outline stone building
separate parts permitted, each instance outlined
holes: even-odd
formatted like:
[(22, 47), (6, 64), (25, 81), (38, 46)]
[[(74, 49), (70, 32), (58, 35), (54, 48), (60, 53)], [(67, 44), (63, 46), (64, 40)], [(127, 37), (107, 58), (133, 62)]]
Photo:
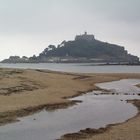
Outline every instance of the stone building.
[(87, 32), (85, 32), (85, 33), (81, 35), (77, 35), (75, 38), (75, 40), (85, 40), (91, 42), (89, 41), (94, 41), (95, 39), (94, 35), (87, 34)]

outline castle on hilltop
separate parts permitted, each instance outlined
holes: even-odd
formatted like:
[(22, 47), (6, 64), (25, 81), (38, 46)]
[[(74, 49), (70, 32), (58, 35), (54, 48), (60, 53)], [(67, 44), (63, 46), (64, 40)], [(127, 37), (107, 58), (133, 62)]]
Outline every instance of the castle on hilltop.
[(91, 41), (95, 40), (95, 39), (94, 35), (87, 34), (87, 32), (83, 33), (85, 34), (80, 35), (76, 35), (75, 40), (85, 40), (90, 42)]

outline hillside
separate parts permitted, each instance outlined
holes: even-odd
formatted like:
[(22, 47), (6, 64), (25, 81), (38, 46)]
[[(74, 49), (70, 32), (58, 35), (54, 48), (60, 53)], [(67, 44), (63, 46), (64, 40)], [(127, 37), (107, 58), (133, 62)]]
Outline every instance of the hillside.
[(38, 55), (40, 56), (34, 56), (27, 59), (26, 57), (22, 58), (15, 56), (16, 57), (11, 57), (8, 59), (3, 60), (2, 62), (9, 63), (9, 62), (12, 63), (23, 62), (21, 63), (28, 62), (73, 62), (96, 62), (115, 63), (124, 63), (135, 64), (139, 63), (139, 58), (136, 56), (129, 54), (125, 48), (121, 46), (100, 41), (94, 38), (94, 35), (89, 35), (86, 33), (82, 35), (77, 35), (75, 38), (75, 40), (69, 41), (64, 41), (60, 44), (57, 47), (53, 45), (49, 45), (48, 47), (44, 49), (45, 50)]
[(95, 39), (93, 35), (88, 35), (85, 33), (84, 35), (76, 36), (75, 40), (71, 41), (64, 41), (59, 45), (56, 47), (53, 45), (51, 45), (42, 52), (38, 57), (39, 60), (42, 61), (46, 61), (51, 59), (53, 60), (54, 58), (54, 61), (58, 59), (58, 62), (61, 58), (61, 60), (70, 61), (89, 61), (108, 62), (129, 62), (131, 63), (140, 61), (138, 60), (140, 59), (136, 56), (131, 55), (126, 51), (124, 47), (117, 45), (112, 44), (105, 42), (100, 41)]

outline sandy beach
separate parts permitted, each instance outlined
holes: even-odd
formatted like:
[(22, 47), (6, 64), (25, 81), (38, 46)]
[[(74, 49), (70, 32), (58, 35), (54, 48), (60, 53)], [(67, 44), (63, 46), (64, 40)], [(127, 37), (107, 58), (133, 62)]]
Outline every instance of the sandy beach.
[[(20, 117), (32, 114), (45, 108), (52, 110), (67, 107), (71, 105), (76, 104), (76, 101), (67, 100), (67, 98), (77, 96), (86, 92), (98, 89), (95, 85), (97, 83), (112, 81), (129, 78), (132, 79), (140, 79), (140, 74), (82, 74), (70, 73), (60, 72), (56, 72), (45, 70), (33, 70), (27, 69), (29, 70), (15, 69), (0, 69), (0, 126), (10, 122), (17, 121), (17, 117)], [(107, 126), (107, 128), (97, 130), (89, 129), (83, 130), (79, 136), (79, 134), (62, 137), (62, 139), (69, 139), (74, 140), (78, 139), (93, 140), (93, 139), (98, 140), (107, 140), (111, 139), (116, 140), (140, 140), (140, 115), (138, 112), (138, 115), (131, 119), (121, 124), (111, 125)], [(133, 104), (137, 106), (138, 109), (140, 109), (140, 101), (134, 99)]]

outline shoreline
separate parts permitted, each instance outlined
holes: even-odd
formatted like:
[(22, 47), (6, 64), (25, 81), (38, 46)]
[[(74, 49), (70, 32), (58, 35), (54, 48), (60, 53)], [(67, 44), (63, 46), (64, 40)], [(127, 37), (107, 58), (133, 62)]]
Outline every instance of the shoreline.
[(111, 65), (116, 66), (114, 65), (119, 66), (117, 65), (124, 66), (122, 65), (126, 66), (124, 65), (129, 66), (140, 66), (140, 62), (136, 63), (121, 63), (117, 62), (119, 63), (115, 62), (117, 63), (109, 62), (110, 63), (106, 62), (94, 62), (88, 61), (90, 62), (84, 61), (86, 62), (83, 61), (71, 62), (72, 61), (68, 62), (61, 62), (63, 61), (59, 62), (14, 62), (16, 63), (12, 62), (8, 62), (10, 63), (0, 61), (0, 64), (40, 64), (41, 63), (46, 64), (44, 63), (48, 64), (46, 63), (51, 64), (74, 64), (79, 63), (83, 64), (81, 63), (91, 64), (95, 66), (110, 66)]
[[(100, 129), (88, 128), (82, 129), (79, 131), (78, 132), (65, 134), (59, 139), (57, 140), (82, 140), (80, 139), (84, 140), (82, 139), (86, 140), (90, 140), (88, 139), (92, 140), (93, 135), (94, 136), (96, 137), (98, 135), (106, 133), (112, 129), (112, 127), (114, 127), (128, 123), (130, 123), (128, 122), (138, 117), (140, 117), (140, 100), (136, 99), (132, 100), (129, 100), (126, 102), (131, 103), (136, 107), (137, 107), (138, 111), (136, 115), (133, 117), (128, 119), (123, 122), (111, 124), (109, 124), (104, 127), (98, 128)], [(95, 139), (97, 138), (93, 138), (93, 140)], [(127, 138), (125, 139), (127, 140)]]
[[(107, 82), (114, 81), (122, 79), (127, 79), (131, 78), (136, 79), (134, 78), (140, 79), (140, 74), (136, 74), (130, 73), (124, 74), (110, 74), (82, 74), (63, 72), (59, 72), (47, 70), (33, 70), (13, 69), (9, 69), (4, 68), (0, 69), (0, 77), (2, 80), (0, 84), (5, 87), (5, 82), (9, 87), (4, 88), (2, 87), (4, 90), (8, 88), (12, 88), (9, 86), (15, 87), (20, 85), (17, 84), (21, 83), (25, 83), (29, 86), (37, 86), (38, 88), (34, 90), (23, 89), (22, 92), (20, 91), (15, 92), (15, 90), (11, 91), (12, 93), (9, 95), (4, 95), (0, 94), (0, 125), (3, 125), (17, 121), (18, 117), (21, 117), (33, 114), (34, 113), (41, 111), (41, 110), (46, 108), (49, 110), (53, 110), (57, 109), (66, 108), (77, 103), (77, 101), (71, 101), (66, 99), (74, 97), (84, 94), (85, 94), (90, 91), (99, 89), (95, 86), (95, 84), (103, 82)], [(88, 138), (86, 137), (83, 139), (88, 140), (92, 140), (92, 136), (99, 134), (103, 134), (109, 132), (112, 127), (125, 124), (130, 121), (136, 118), (140, 118), (140, 113), (137, 113), (139, 114), (122, 123), (110, 125), (107, 126), (107, 128), (102, 128), (98, 130), (88, 128), (84, 130), (81, 130), (80, 133), (88, 134)], [(23, 104), (25, 105), (22, 104), (25, 99), (29, 99)], [(8, 83), (7, 82), (8, 80), (12, 81)], [(40, 100), (36, 99), (38, 98), (42, 98)], [(68, 139), (74, 139), (74, 137), (70, 138)], [(10, 107), (14, 104), (13, 108)], [(77, 137), (78, 136), (80, 135), (76, 133)], [(9, 101), (8, 104), (5, 102)], [(140, 102), (140, 99), (139, 101), (136, 102)], [(135, 102), (134, 105), (136, 106)], [(77, 138), (80, 139), (80, 137)], [(34, 101), (33, 103), (31, 102)]]

